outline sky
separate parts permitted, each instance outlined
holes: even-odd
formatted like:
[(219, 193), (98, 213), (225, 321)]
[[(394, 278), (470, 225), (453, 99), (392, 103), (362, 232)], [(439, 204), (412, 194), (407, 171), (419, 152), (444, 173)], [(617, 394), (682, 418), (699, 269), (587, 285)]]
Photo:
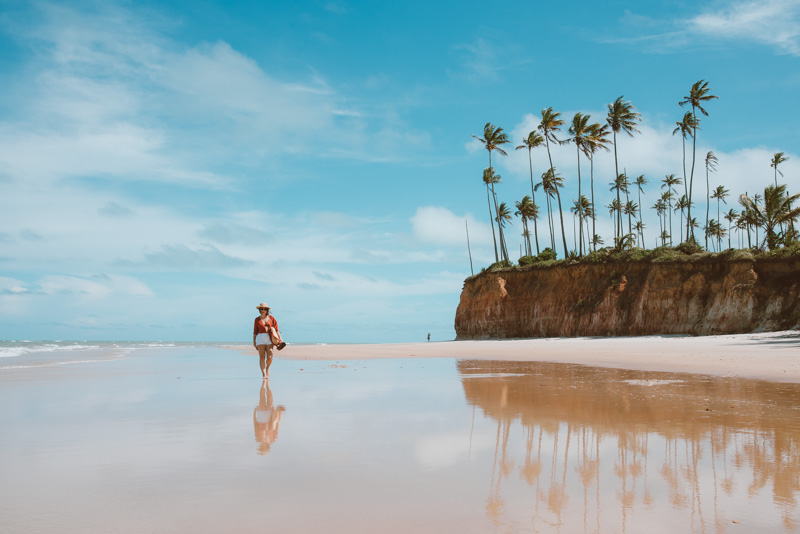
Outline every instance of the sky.
[[(665, 174), (682, 175), (682, 141), (673, 130), (685, 111), (678, 104), (697, 80), (706, 80), (717, 99), (709, 102), (698, 132), (694, 197), (705, 197), (703, 158), (712, 150), (720, 162), (708, 181), (732, 191), (722, 211), (736, 207), (738, 194), (757, 192), (775, 180), (769, 163), (775, 151), (787, 154), (778, 180), (800, 193), (800, 1), (506, 2), (210, 1), (105, 1), (35, 2), (2, 0), (0, 12), (0, 339), (249, 341), (257, 303), (268, 302), (287, 342), (400, 342), (454, 339), (453, 321), (464, 279), (495, 261), (483, 173), (489, 155), (475, 138), (489, 121), (510, 136), (506, 157), (493, 153), (498, 200), (512, 206), (531, 190), (527, 150), (513, 150), (538, 125), (542, 108), (553, 107), (568, 124), (578, 111), (603, 124), (609, 103), (621, 96), (641, 113), (640, 134), (618, 137), (619, 166), (630, 176), (647, 176), (643, 198), (646, 243), (652, 248), (659, 223), (653, 209)], [(574, 145), (552, 147), (553, 163), (566, 182), (562, 194), (567, 245), (573, 247), (572, 199), (577, 198), (578, 165)], [(595, 156), (594, 175), (599, 232), (609, 244), (613, 232), (607, 208), (615, 163), (612, 152)], [(506, 230), (512, 261), (520, 256), (522, 224), (516, 218)], [(548, 167), (546, 150), (532, 152), (535, 178)], [(539, 220), (540, 247), (549, 246), (545, 219)], [(582, 187), (587, 188), (588, 163), (581, 161)]]

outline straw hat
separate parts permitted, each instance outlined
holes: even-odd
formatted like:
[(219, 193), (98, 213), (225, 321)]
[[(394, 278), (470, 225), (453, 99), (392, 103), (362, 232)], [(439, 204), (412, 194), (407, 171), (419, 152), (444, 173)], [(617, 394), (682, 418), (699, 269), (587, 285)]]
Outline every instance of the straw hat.
[(270, 306), (267, 304), (262, 302), (257, 307), (257, 309), (262, 308), (268, 308), (269, 310)]

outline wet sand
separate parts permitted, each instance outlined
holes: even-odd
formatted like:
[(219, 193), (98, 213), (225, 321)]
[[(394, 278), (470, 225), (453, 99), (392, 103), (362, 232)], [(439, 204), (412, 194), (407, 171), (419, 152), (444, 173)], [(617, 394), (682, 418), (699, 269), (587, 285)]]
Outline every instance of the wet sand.
[[(800, 384), (690, 373), (645, 371), (606, 367), (531, 361), (529, 341), (364, 346), (287, 347), (273, 365), (270, 381), (262, 382), (256, 352), (212, 346), (181, 346), (132, 352), (120, 358), (58, 366), (0, 370), (0, 533), (154, 532), (445, 533), (522, 532), (797, 532), (800, 527)], [(767, 361), (771, 346), (781, 354), (798, 343), (794, 333), (757, 338), (757, 360)], [(471, 347), (482, 357), (423, 357), (444, 346)], [(550, 350), (550, 357), (579, 357), (574, 347), (627, 340), (563, 340), (566, 356)], [(519, 361), (509, 361), (507, 346), (523, 346)], [(562, 340), (539, 340), (535, 346), (556, 347)], [(290, 354), (318, 360), (287, 359)]]
[(783, 332), (696, 337), (682, 336), (654, 336), (607, 338), (553, 338), (514, 340), (459, 341), (372, 345), (368, 344), (293, 345), (275, 355), (279, 358), (305, 360), (372, 359), (381, 358), (471, 358), (489, 360), (532, 361), (571, 363), (610, 368), (698, 373), (726, 377), (754, 378), (784, 382), (800, 383), (800, 331), (785, 331)]

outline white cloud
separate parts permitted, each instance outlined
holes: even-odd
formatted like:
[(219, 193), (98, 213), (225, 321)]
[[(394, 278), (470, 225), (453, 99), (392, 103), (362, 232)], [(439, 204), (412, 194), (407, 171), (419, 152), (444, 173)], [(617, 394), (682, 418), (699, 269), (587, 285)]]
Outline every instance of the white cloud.
[(90, 277), (84, 277), (60, 275), (48, 275), (39, 280), (37, 284), (38, 288), (35, 292), (45, 295), (58, 295), (73, 294), (92, 299), (102, 299), (117, 295), (152, 296), (153, 293), (148, 286), (136, 278), (122, 275), (101, 274)]
[(701, 14), (688, 20), (687, 24), (690, 32), (715, 38), (748, 40), (774, 46), (782, 52), (796, 56), (800, 55), (800, 1), (794, 0), (758, 0), (760, 1), (734, 2), (722, 9)]
[(414, 235), (422, 241), (444, 245), (459, 246), (466, 246), (467, 234), (467, 227), (469, 232), (470, 244), (491, 244), (491, 231), (487, 225), (478, 221), (470, 214), (463, 216), (457, 215), (445, 208), (432, 206), (425, 207), (419, 207), (410, 221)]

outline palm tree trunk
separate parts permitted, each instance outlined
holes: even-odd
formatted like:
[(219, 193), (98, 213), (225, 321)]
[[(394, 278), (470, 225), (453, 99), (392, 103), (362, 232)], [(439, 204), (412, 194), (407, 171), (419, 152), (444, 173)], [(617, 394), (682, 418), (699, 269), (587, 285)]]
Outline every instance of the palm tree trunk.
[[(616, 196), (618, 204), (618, 222), (615, 233), (615, 238), (621, 237), (621, 212), (619, 208), (621, 205), (620, 200), (619, 187), (616, 187)], [(615, 158), (615, 174), (614, 178), (615, 184), (618, 180), (619, 175), (618, 168), (618, 160), (616, 140), (616, 130), (613, 133), (614, 156)]]
[[(578, 170), (578, 199), (581, 203), (581, 184), (580, 161), (580, 151), (577, 141), (576, 143), (577, 162)], [(583, 255), (583, 234), (582, 229), (579, 233), (579, 255)], [(583, 224), (582, 209), (578, 210), (579, 222), (579, 228), (583, 229), (582, 228)]]
[(596, 245), (594, 241), (594, 236), (596, 233), (596, 212), (594, 199), (593, 184), (593, 156), (590, 156), (590, 190), (591, 194), (592, 214), (592, 237), (591, 235), (592, 251), (596, 250)]
[(494, 221), (494, 217), (492, 213), (492, 210), (490, 198), (489, 184), (486, 184), (487, 192), (487, 201), (488, 207), (490, 214), (490, 221), (492, 232), (494, 247), (495, 258), (496, 262), (499, 262), (498, 251), (493, 222)]
[[(535, 192), (533, 175), (532, 166), (532, 160), (531, 149), (529, 146), (529, 162), (531, 183), (532, 199), (533, 205), (536, 206), (535, 199)], [(535, 239), (537, 250), (537, 256), (539, 253), (538, 233), (537, 228), (537, 218), (534, 218), (533, 220)], [(530, 254), (532, 255), (532, 250), (530, 250)]]
[[(693, 146), (692, 163), (689, 184), (688, 196), (687, 221), (687, 241), (690, 235), (693, 240), (694, 238), (694, 229), (691, 223), (691, 211), (693, 187), (693, 175), (695, 167), (696, 157), (696, 133), (697, 127), (694, 125), (693, 132)], [(696, 113), (694, 105), (693, 108), (693, 118), (696, 125)]]
[[(706, 224), (706, 228), (708, 228), (709, 221), (710, 199), (710, 192), (709, 177), (708, 166), (706, 166), (707, 190), (707, 203)], [(705, 241), (705, 245), (708, 249), (708, 233), (706, 232)]]

